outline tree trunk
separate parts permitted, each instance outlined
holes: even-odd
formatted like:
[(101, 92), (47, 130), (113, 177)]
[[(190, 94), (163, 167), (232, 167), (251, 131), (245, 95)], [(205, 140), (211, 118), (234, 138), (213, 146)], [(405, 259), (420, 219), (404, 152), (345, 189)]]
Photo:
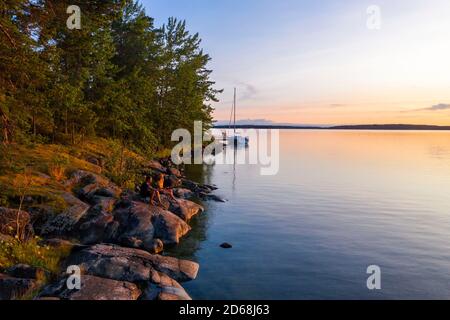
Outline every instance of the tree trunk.
[(10, 143), (11, 135), (11, 131), (9, 119), (4, 111), (0, 108), (1, 124), (3, 132), (3, 142), (5, 145)]
[(37, 133), (36, 130), (36, 113), (37, 112), (33, 111), (32, 121), (32, 125), (33, 135), (35, 137)]
[(72, 122), (72, 128), (71, 132), (72, 130), (71, 136), (71, 140), (73, 146), (75, 143), (75, 124), (76, 123)]
[(68, 110), (66, 110), (65, 113), (65, 134), (68, 134)]

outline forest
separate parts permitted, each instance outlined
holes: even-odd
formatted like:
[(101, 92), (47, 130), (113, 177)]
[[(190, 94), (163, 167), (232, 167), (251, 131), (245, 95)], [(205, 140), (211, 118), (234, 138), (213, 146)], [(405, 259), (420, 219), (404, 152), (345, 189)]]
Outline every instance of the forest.
[[(171, 133), (178, 128), (193, 130), (193, 121), (203, 121), (205, 130), (212, 125), (212, 105), (221, 91), (214, 88), (208, 64), (210, 57), (202, 49), (199, 35), (188, 32), (185, 21), (170, 18), (163, 26), (155, 26), (154, 21), (136, 0), (73, 1), (57, 0), (5, 0), (0, 3), (0, 138), (3, 145), (32, 143), (76, 145), (92, 137), (107, 138), (118, 142), (127, 148), (142, 154), (148, 154), (171, 146)], [(81, 9), (81, 29), (68, 28), (67, 21), (70, 16), (66, 10), (75, 4)]]

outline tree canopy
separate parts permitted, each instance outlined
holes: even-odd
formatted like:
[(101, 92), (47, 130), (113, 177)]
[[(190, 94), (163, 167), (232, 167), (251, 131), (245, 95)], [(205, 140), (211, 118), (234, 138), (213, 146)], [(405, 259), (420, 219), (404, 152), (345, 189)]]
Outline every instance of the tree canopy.
[[(36, 139), (40, 141), (74, 143), (87, 136), (94, 135), (114, 138), (129, 146), (145, 152), (169, 146), (172, 131), (178, 128), (191, 129), (195, 120), (202, 120), (206, 127), (212, 123), (212, 102), (217, 100), (217, 94), (221, 92), (215, 89), (208, 66), (210, 57), (202, 51), (200, 35), (188, 32), (185, 22), (171, 17), (162, 27), (156, 27), (141, 5), (133, 0), (68, 1), (64, 0), (4, 0), (0, 4), (0, 137), (3, 143), (19, 142), (23, 139)], [(68, 29), (66, 22), (70, 15), (66, 9), (71, 5), (78, 5), (81, 9), (81, 29)]]

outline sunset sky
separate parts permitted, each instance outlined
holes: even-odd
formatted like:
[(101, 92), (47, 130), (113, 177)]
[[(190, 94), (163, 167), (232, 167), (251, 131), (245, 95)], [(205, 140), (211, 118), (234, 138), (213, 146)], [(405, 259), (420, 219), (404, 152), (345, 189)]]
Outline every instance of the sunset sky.
[[(156, 19), (156, 25), (162, 25), (170, 15), (187, 21), (188, 27), (192, 32), (199, 32), (203, 40), (203, 46), (213, 59), (210, 66), (214, 71), (213, 78), (217, 83), (217, 88), (226, 89), (216, 105), (215, 120), (229, 120), (233, 87), (238, 87), (238, 119), (263, 119), (279, 123), (316, 124), (364, 124), (373, 123), (450, 124), (450, 0), (375, 0), (370, 2), (358, 0), (337, 1), (269, 0), (142, 0), (148, 14)], [(371, 31), (367, 26), (367, 7), (377, 5), (381, 10), (381, 29)]]

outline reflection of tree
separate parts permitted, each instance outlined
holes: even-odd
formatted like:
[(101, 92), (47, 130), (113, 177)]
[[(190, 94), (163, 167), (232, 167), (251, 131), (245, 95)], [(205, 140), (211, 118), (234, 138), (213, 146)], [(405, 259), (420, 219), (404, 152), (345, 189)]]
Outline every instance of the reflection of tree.
[[(200, 247), (201, 243), (207, 239), (207, 231), (209, 220), (208, 204), (197, 199), (192, 200), (199, 203), (205, 207), (205, 212), (196, 216), (190, 221), (190, 225), (192, 228), (188, 235), (181, 239), (181, 241), (179, 245), (173, 247), (167, 248), (167, 254), (171, 256), (175, 256), (182, 259), (196, 260), (195, 254)], [(204, 184), (211, 184), (210, 182), (212, 175), (212, 166), (206, 165), (186, 165), (185, 170), (186, 176), (193, 181)]]
[(188, 235), (181, 239), (180, 244), (174, 247), (168, 248), (167, 253), (170, 256), (174, 256), (181, 259), (196, 260), (195, 254), (200, 248), (201, 243), (207, 239), (207, 231), (209, 223), (209, 214), (207, 208), (205, 208), (205, 212), (198, 215), (191, 220), (190, 225), (192, 228)]

